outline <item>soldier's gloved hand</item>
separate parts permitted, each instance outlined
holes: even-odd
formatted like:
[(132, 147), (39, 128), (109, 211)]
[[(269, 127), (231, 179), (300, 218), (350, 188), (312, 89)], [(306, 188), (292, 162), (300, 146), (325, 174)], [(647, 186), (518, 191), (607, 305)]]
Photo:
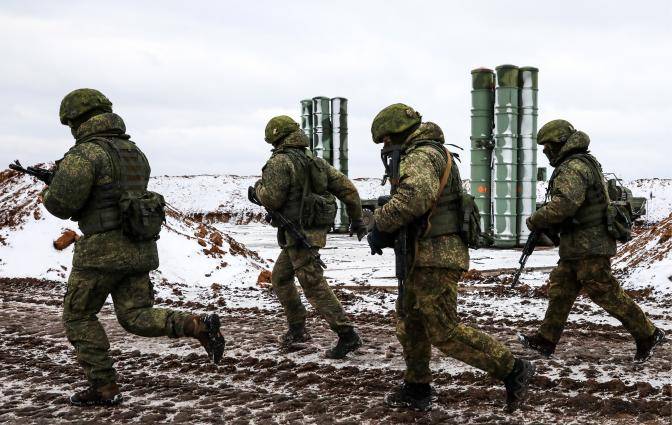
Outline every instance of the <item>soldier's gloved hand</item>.
[(353, 220), (350, 222), (349, 231), (349, 236), (353, 236), (353, 234), (357, 234), (358, 241), (362, 240), (365, 235), (366, 237), (367, 231), (365, 224), (364, 226), (363, 220), (359, 219), (357, 220)]
[(380, 231), (377, 227), (374, 226), (373, 230), (367, 234), (367, 241), (371, 250), (371, 255), (376, 255), (374, 254), (382, 255), (382, 249), (394, 246), (395, 235), (390, 233)]
[(248, 188), (248, 200), (251, 202), (256, 204), (256, 192), (254, 187), (250, 186)]

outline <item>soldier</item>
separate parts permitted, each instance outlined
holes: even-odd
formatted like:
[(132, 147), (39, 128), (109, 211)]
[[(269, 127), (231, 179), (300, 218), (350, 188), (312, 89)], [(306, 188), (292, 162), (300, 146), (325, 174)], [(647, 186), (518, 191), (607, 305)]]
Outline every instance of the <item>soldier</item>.
[(595, 303), (621, 322), (635, 339), (637, 350), (633, 360), (643, 362), (650, 356), (654, 347), (664, 340), (664, 332), (653, 325), (640, 308), (623, 290), (611, 273), (610, 258), (616, 254), (616, 240), (608, 231), (605, 216), (608, 200), (608, 196), (600, 163), (588, 152), (590, 140), (587, 134), (577, 130), (566, 120), (553, 120), (543, 126), (538, 132), (537, 143), (544, 146), (543, 152), (555, 170), (549, 182), (546, 204), (530, 216), (526, 221), (529, 229), (547, 232), (554, 237), (559, 237), (559, 261), (557, 266), (550, 274), (548, 291), (549, 305), (539, 330), (533, 336), (519, 335), (522, 344), (548, 357), (553, 353), (560, 338), (572, 306), (582, 288)]
[[(272, 154), (262, 170), (262, 177), (249, 191), (268, 209), (280, 213), (302, 230), (312, 249), (299, 247), (294, 237), (282, 227), (278, 227), (278, 242), (282, 250), (272, 270), (272, 285), (286, 314), (289, 329), (280, 341), (283, 348), (297, 348), (297, 344), (311, 340), (310, 336), (305, 327), (306, 312), (294, 284), (294, 277), (297, 277), (307, 299), (339, 337), (336, 346), (326, 351), (326, 358), (340, 359), (361, 346), (362, 342), (335, 295), (329, 287), (323, 275), (323, 270), (315, 258), (319, 249), (325, 246), (327, 232), (333, 225), (336, 212), (336, 202), (334, 196), (345, 203), (350, 222), (350, 233), (356, 233), (361, 241), (366, 231), (362, 221), (361, 203), (357, 190), (349, 179), (321, 158), (314, 157), (308, 148), (308, 139), (295, 121), (287, 116), (277, 116), (270, 120), (265, 129), (265, 141), (273, 146)], [(280, 224), (271, 222), (276, 228)]]
[[(204, 346), (210, 359), (216, 363), (221, 359), (225, 341), (219, 330), (220, 322), (216, 314), (198, 316), (189, 313), (153, 307), (153, 288), (148, 273), (159, 265), (156, 241), (163, 217), (163, 198), (146, 190), (151, 170), (145, 156), (126, 134), (123, 119), (112, 112), (112, 104), (101, 92), (91, 89), (78, 89), (65, 96), (60, 107), (60, 122), (70, 127), (76, 143), (57, 164), (52, 182), (42, 195), (45, 208), (56, 217), (77, 221), (83, 236), (75, 245), (72, 267), (64, 300), (63, 321), (68, 340), (75, 348), (78, 361), (83, 368), (90, 385), (88, 389), (76, 393), (69, 398), (72, 405), (116, 405), (122, 400), (109, 350), (108, 338), (96, 316), (111, 293), (117, 318), (122, 327), (133, 334), (148, 337), (194, 337)], [(122, 197), (131, 203), (137, 202), (158, 212), (147, 217), (150, 221), (140, 224), (122, 213)], [(136, 226), (131, 232), (128, 227)]]
[(504, 382), (507, 393), (507, 410), (514, 411), (526, 396), (529, 382), (535, 371), (534, 364), (515, 357), (507, 348), (489, 335), (460, 323), (456, 308), (458, 281), (469, 266), (469, 251), (460, 234), (461, 220), (458, 216), (462, 195), (461, 179), (452, 157), (444, 146), (444, 137), (440, 128), (432, 122), (422, 123), (420, 114), (405, 104), (393, 104), (380, 111), (373, 121), (371, 130), (374, 143), (383, 143), (382, 155), (392, 187), (390, 200), (374, 212), (372, 229), (367, 238), (373, 254), (382, 254), (382, 249), (394, 246), (397, 259), (397, 278), (404, 277), (397, 302), (397, 336), (402, 346), (406, 367), (403, 384), (386, 395), (385, 404), (394, 407), (408, 407), (422, 411), (431, 409), (431, 373), (429, 366), (432, 345), (449, 356), (485, 371)]

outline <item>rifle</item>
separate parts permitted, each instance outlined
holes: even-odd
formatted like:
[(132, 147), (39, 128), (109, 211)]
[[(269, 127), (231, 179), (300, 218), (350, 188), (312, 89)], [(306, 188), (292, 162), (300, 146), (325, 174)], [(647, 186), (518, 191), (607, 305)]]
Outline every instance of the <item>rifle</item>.
[(17, 171), (34, 177), (48, 185), (50, 185), (54, 175), (54, 172), (46, 169), (31, 166), (24, 168), (19, 161), (20, 160), (15, 160), (14, 163), (9, 163), (9, 168), (15, 171)]
[(513, 289), (517, 285), (521, 273), (524, 268), (529, 256), (533, 253), (537, 243), (539, 236), (539, 231), (532, 231), (528, 236), (527, 240), (523, 248), (521, 256), (519, 260), (520, 267), (519, 268), (514, 275), (512, 284), (510, 285), (510, 289)]
[[(395, 263), (395, 275), (398, 281), (398, 296), (400, 311), (403, 315), (404, 307), (403, 303), (404, 295), (404, 286), (407, 275), (409, 248), (408, 237), (409, 225), (400, 228), (397, 233), (394, 243)], [(385, 174), (382, 181), (383, 186), (388, 179), (391, 186), (391, 194), (395, 194), (400, 177), (400, 165), (402, 150), (401, 146), (397, 145), (389, 145), (381, 148), (381, 159), (384, 165), (385, 170)], [(378, 198), (378, 206), (381, 207), (391, 199), (391, 196), (382, 196)]]
[(328, 268), (321, 258), (319, 252), (313, 249), (312, 245), (308, 241), (305, 235), (298, 229), (294, 223), (279, 212), (271, 210), (265, 207), (258, 198), (253, 187), (248, 187), (248, 198), (252, 203), (265, 208), (267, 212), (266, 219), (267, 222), (272, 222), (279, 224), (279, 228), (287, 230), (295, 240), (297, 240), (302, 248), (308, 249), (319, 266), (324, 269)]

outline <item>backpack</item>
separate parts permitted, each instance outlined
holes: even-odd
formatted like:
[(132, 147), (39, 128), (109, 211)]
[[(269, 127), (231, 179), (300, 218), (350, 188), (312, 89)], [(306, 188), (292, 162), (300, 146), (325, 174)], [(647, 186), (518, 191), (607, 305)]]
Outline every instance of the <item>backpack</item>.
[(606, 225), (607, 233), (618, 241), (623, 243), (632, 239), (633, 216), (631, 200), (632, 197), (631, 192), (622, 186), (617, 179), (606, 181), (600, 165), (591, 155), (585, 154), (578, 154), (571, 157), (579, 159), (591, 168), (595, 177), (599, 182), (607, 205), (605, 209), (603, 223)]
[(334, 225), (335, 219), (337, 212), (337, 204), (334, 195), (328, 192), (327, 188), (328, 184), (327, 167), (329, 166), (325, 161), (308, 154), (309, 159), (306, 172), (306, 179), (303, 186), (303, 194), (301, 204), (301, 224), (308, 228), (330, 227)]

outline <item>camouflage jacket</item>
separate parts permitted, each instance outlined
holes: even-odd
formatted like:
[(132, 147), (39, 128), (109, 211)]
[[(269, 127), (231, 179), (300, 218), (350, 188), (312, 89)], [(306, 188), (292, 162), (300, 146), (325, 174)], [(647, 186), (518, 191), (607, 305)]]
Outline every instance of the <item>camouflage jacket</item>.
[(530, 216), (530, 221), (534, 228), (560, 230), (560, 243), (559, 254), (561, 259), (568, 260), (580, 259), (590, 256), (614, 256), (616, 251), (616, 240), (608, 234), (606, 225), (598, 225), (587, 227), (563, 228), (565, 223), (571, 222), (573, 218), (580, 215), (590, 202), (587, 198), (588, 192), (602, 182), (595, 180), (602, 177), (597, 175), (594, 169), (582, 160), (571, 156), (578, 153), (586, 153), (590, 142), (588, 136), (578, 131), (574, 136), (570, 137), (561, 150), (557, 159), (553, 161), (556, 168), (554, 173), (555, 177), (549, 187), (546, 204)]
[[(108, 184), (114, 181), (114, 175), (112, 161), (106, 151), (98, 145), (86, 141), (92, 136), (127, 139), (125, 124), (117, 114), (105, 113), (93, 117), (81, 125), (75, 134), (76, 143), (58, 163), (52, 182), (43, 195), (45, 208), (52, 214), (60, 218), (77, 220), (79, 213), (85, 209), (96, 186)], [(73, 266), (78, 268), (97, 269), (104, 271), (119, 271), (138, 272), (151, 270), (157, 268), (159, 264), (156, 241), (134, 242), (126, 238), (118, 228), (111, 231), (84, 236), (76, 243), (73, 258)]]
[[(289, 155), (282, 151), (286, 149), (306, 149), (309, 145), (308, 140), (302, 130), (298, 130), (289, 135), (274, 149), (274, 153), (262, 169), (262, 178), (255, 183), (255, 190), (259, 199), (264, 206), (272, 210), (281, 210), (288, 201), (288, 194), (295, 193), (304, 184), (295, 178), (297, 171)], [(361, 200), (353, 183), (343, 174), (325, 162), (327, 174), (327, 191), (343, 202), (350, 220), (359, 220), (362, 216)], [(326, 243), (326, 235), (329, 229), (325, 228), (303, 230), (312, 246), (323, 248)], [(281, 246), (292, 246), (295, 242), (287, 232), (283, 235), (279, 232), (279, 242)]]
[[(429, 146), (417, 146), (420, 140), (436, 140), (444, 143), (443, 135), (439, 127), (432, 123), (423, 123), (405, 142), (405, 152), (402, 156), (400, 166), (400, 180), (395, 192), (388, 203), (374, 212), (374, 218), (376, 225), (381, 231), (393, 233), (403, 226), (412, 224), (429, 211), (437, 198), (441, 179), (446, 166), (446, 159), (436, 148)], [(414, 264), (417, 267), (435, 267), (462, 270), (467, 270), (469, 266), (469, 256), (468, 249), (458, 234), (451, 234), (427, 238), (420, 238), (417, 242)], [(449, 177), (447, 185), (461, 185), (457, 163), (453, 163), (453, 170)]]

